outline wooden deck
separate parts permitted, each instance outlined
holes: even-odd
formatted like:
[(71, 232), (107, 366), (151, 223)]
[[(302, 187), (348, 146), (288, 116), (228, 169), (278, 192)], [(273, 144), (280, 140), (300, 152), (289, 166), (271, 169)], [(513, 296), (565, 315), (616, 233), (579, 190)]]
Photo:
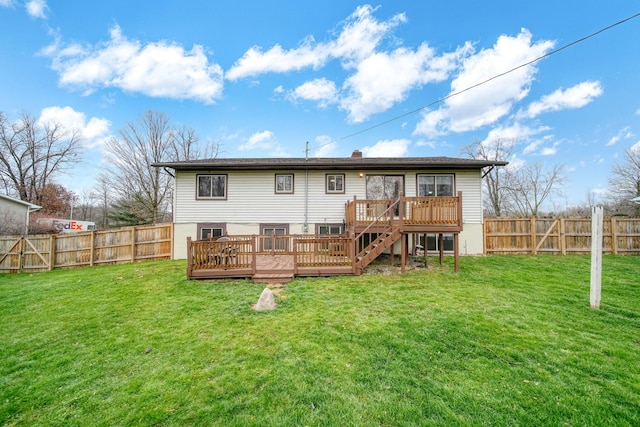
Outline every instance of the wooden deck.
[(458, 234), (462, 231), (462, 193), (455, 197), (406, 198), (401, 196), (396, 200), (352, 200), (345, 205), (345, 223), (349, 233), (342, 235), (268, 235), (228, 236), (215, 240), (192, 241), (188, 238), (188, 278), (252, 278), (255, 282), (276, 283), (285, 283), (298, 276), (360, 275), (363, 268), (383, 252), (390, 250), (392, 255), (395, 242), (401, 241), (401, 264), (403, 273), (409, 251), (407, 236), (411, 234), (454, 234), (455, 270), (459, 268)]

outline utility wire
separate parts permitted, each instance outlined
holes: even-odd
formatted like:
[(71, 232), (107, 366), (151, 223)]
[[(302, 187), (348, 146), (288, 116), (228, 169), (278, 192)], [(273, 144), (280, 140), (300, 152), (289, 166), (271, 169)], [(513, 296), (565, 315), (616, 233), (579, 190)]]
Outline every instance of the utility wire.
[(366, 132), (403, 118), (445, 101), (453, 97), (461, 94), (522, 68), (528, 66), (552, 55), (560, 52), (568, 48), (598, 35), (608, 30), (640, 16), (640, 12), (636, 14), (610, 25), (588, 35), (562, 46), (528, 62), (524, 63), (509, 70), (496, 75), (459, 91), (453, 92), (446, 96), (408, 112), (397, 116), (348, 135), (341, 137), (336, 141), (341, 141)]

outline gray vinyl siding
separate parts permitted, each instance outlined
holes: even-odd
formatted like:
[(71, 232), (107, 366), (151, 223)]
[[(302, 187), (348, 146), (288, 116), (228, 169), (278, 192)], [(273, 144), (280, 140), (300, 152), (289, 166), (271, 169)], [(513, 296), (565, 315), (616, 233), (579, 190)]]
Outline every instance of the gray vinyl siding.
[[(256, 223), (296, 223), (301, 224), (305, 222), (305, 171), (238, 171), (234, 172), (208, 171), (195, 172), (179, 171), (176, 176), (175, 211), (175, 223), (203, 222)], [(361, 200), (366, 198), (365, 178), (359, 176), (360, 172), (366, 175), (367, 171), (327, 171), (309, 171), (308, 198), (308, 223), (341, 223), (344, 219), (346, 202), (356, 197)], [(416, 172), (396, 171), (375, 171), (371, 174), (405, 175), (405, 195), (416, 196), (416, 174), (454, 173), (456, 191), (463, 191), (463, 218), (466, 223), (482, 223), (482, 192), (480, 171), (444, 171), (432, 172), (424, 169)], [(196, 178), (197, 174), (227, 174), (227, 200), (196, 200)], [(345, 174), (345, 194), (327, 194), (325, 190), (326, 174)], [(275, 174), (294, 174), (294, 194), (275, 194)]]

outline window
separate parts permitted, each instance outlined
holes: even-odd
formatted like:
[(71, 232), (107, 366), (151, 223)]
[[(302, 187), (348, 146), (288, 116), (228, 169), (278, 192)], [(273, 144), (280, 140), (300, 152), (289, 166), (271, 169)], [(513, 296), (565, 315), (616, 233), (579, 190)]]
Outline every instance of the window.
[(227, 175), (197, 175), (197, 199), (226, 199)]
[(204, 240), (213, 239), (223, 236), (225, 233), (225, 225), (218, 223), (199, 223), (198, 226), (198, 236), (200, 240)]
[(294, 193), (294, 174), (277, 174), (275, 177), (275, 193)]
[(326, 193), (340, 193), (344, 194), (345, 192), (344, 184), (345, 176), (344, 174), (326, 174)]
[(288, 235), (289, 229), (288, 224), (261, 224), (260, 228), (262, 236), (272, 236), (270, 237), (262, 237), (260, 240), (262, 243), (261, 247), (262, 251), (288, 251), (288, 237), (275, 237), (278, 236)]
[(337, 235), (342, 234), (343, 226), (342, 224), (325, 224), (321, 225), (317, 225), (317, 234), (324, 235)]
[(454, 196), (454, 175), (418, 175), (418, 197), (437, 197)]
[[(371, 200), (392, 200), (397, 201), (401, 193), (404, 194), (404, 175), (366, 175), (366, 199)], [(379, 216), (380, 214), (389, 207), (381, 204), (374, 204), (372, 215)], [(399, 205), (395, 205), (394, 216), (399, 216)]]
[[(418, 244), (423, 248), (427, 247), (427, 251), (434, 252), (439, 251), (439, 236), (436, 234), (426, 234), (426, 247), (425, 245), (425, 235), (418, 235)], [(443, 251), (448, 252), (454, 252), (454, 238), (453, 234), (443, 234)]]

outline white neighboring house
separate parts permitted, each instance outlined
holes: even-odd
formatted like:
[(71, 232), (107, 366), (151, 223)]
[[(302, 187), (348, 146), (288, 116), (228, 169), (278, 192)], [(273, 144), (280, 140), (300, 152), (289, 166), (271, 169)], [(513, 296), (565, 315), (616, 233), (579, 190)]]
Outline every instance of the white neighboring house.
[[(345, 204), (355, 198), (359, 200), (379, 200), (397, 197), (399, 193), (409, 197), (448, 197), (462, 193), (462, 217), (463, 228), (459, 235), (459, 255), (483, 254), (483, 235), (482, 177), (484, 168), (505, 166), (508, 162), (438, 157), (368, 158), (356, 150), (350, 158), (225, 158), (159, 163), (154, 166), (173, 170), (175, 182), (174, 203), (174, 258), (179, 259), (187, 257), (187, 237), (197, 240), (224, 235), (271, 234), (338, 234), (346, 232)], [(434, 236), (428, 236), (426, 243), (423, 236), (416, 236), (418, 245), (433, 251), (438, 243)], [(445, 234), (444, 250), (453, 250), (453, 246)]]
[(4, 195), (0, 195), (0, 234), (22, 234), (27, 235), (29, 226), (30, 213), (39, 210), (40, 206)]

